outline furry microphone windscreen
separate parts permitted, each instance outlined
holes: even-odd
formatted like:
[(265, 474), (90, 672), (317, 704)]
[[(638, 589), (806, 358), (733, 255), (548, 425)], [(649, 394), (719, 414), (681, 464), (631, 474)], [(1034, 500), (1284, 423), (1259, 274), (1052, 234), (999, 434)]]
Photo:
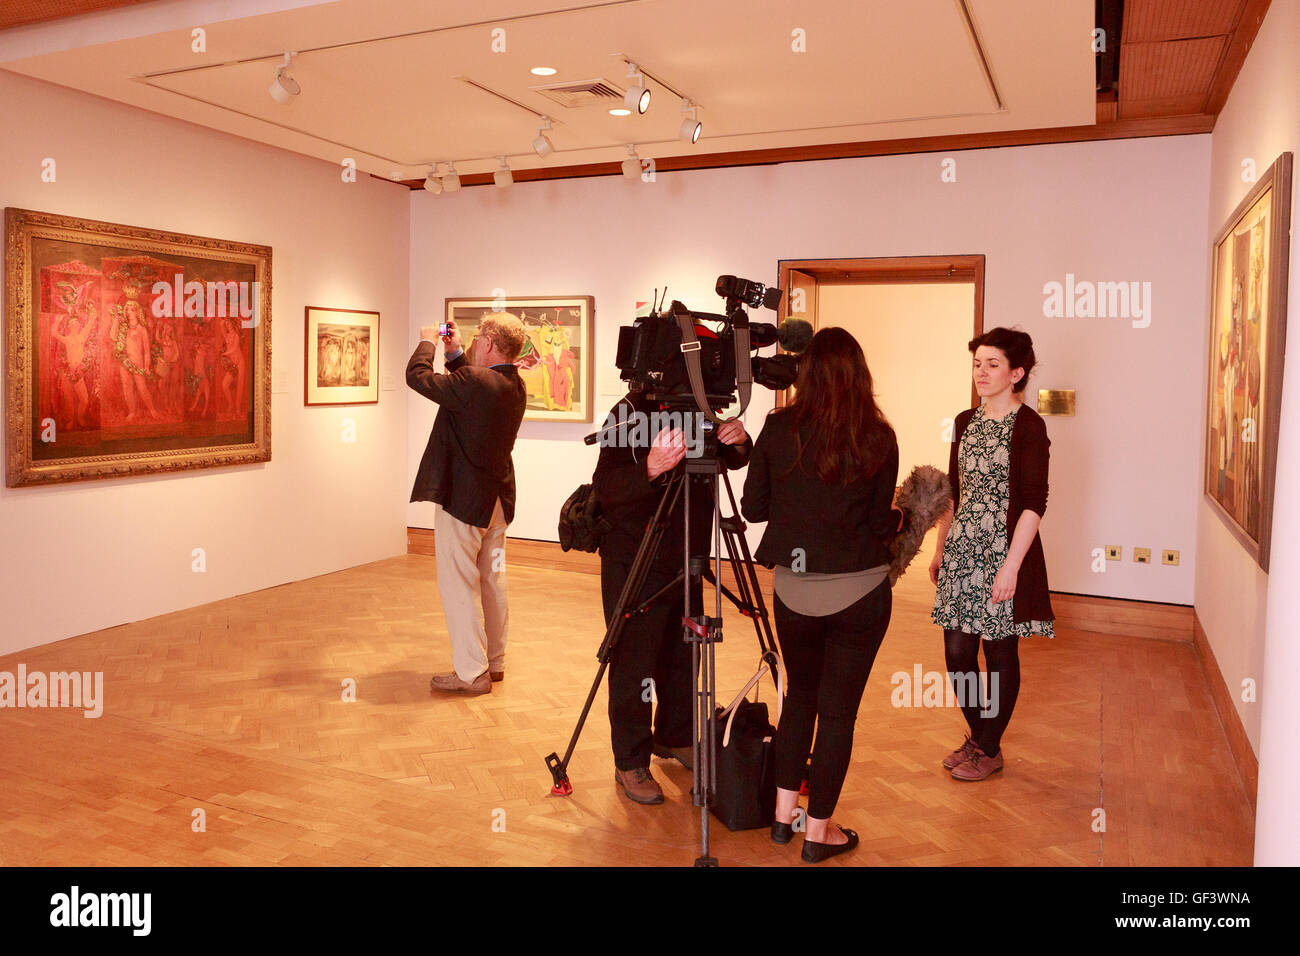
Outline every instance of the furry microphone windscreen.
[(951, 505), (951, 490), (947, 474), (929, 464), (915, 467), (899, 488), (895, 504), (907, 517), (903, 528), (890, 542), (891, 560), (889, 573), (891, 586), (903, 574), (920, 549), (925, 536)]

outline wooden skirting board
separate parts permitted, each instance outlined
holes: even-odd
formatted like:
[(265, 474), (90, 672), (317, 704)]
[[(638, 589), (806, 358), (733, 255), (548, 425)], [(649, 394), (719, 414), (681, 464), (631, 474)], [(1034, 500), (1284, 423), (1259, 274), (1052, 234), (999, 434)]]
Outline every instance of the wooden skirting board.
[(1233, 703), (1233, 695), (1223, 676), (1198, 616), (1194, 614), (1193, 618), (1195, 646), (1205, 672), (1212, 699), (1217, 711), (1244, 788), (1252, 809), (1256, 808), (1258, 777), (1258, 759), (1252, 747), (1239, 714)]

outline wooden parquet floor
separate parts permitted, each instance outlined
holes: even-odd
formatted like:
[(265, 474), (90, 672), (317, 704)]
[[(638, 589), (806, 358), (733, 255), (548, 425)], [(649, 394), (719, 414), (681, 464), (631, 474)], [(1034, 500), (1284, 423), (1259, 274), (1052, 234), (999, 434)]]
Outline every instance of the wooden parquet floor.
[[(576, 792), (569, 798), (550, 797), (544, 755), (564, 748), (592, 678), (602, 626), (597, 575), (510, 566), (511, 633), (505, 682), (476, 698), (430, 698), (427, 677), (450, 662), (431, 557), (408, 555), (87, 635), (0, 659), (0, 671), (103, 671), (105, 713), (96, 720), (66, 709), (0, 709), (0, 864), (12, 865), (688, 865), (698, 852), (698, 812), (689, 802), (690, 774), (675, 763), (654, 762), (668, 801), (658, 808), (633, 805), (614, 786), (603, 687), (570, 769)], [(826, 865), (1250, 865), (1254, 820), (1192, 645), (1062, 630), (1053, 643), (1034, 638), (1022, 644), (1023, 691), (1004, 743), (1006, 770), (981, 784), (958, 784), (938, 764), (961, 741), (963, 724), (955, 708), (892, 707), (891, 674), (943, 670), (941, 634), (928, 622), (932, 591), (917, 567), (896, 588), (893, 619), (862, 702), (852, 763), (836, 818), (861, 833), (861, 849)], [(734, 833), (713, 825), (713, 851), (723, 864), (798, 865), (798, 842), (776, 848), (763, 830)], [(730, 697), (758, 663), (751, 623), (731, 611), (719, 655), (720, 696)], [(342, 699), (347, 679), (355, 681), (356, 701)], [(1093, 829), (1096, 810), (1105, 810), (1105, 832)], [(206, 817), (203, 831), (194, 830), (197, 809)]]

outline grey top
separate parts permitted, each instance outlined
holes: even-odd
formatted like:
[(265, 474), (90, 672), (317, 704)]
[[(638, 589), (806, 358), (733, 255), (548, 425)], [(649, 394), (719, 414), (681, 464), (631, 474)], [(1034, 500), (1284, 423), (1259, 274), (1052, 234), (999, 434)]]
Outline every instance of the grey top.
[(821, 617), (839, 612), (862, 599), (888, 578), (889, 566), (883, 564), (866, 570), (837, 573), (796, 572), (782, 565), (775, 565), (774, 592), (789, 609), (805, 616)]

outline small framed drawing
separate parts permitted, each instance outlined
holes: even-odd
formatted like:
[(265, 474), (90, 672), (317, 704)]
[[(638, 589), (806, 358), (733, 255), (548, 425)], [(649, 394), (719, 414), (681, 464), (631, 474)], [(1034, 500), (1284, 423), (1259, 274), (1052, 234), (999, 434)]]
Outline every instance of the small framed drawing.
[(526, 339), (521, 353), (515, 362), (526, 387), (525, 421), (593, 422), (594, 354), (594, 296), (524, 297), (504, 297), (494, 298), (446, 298), (446, 319), (456, 321), (463, 345), (467, 349), (483, 317), (496, 313), (510, 313), (525, 323)]
[(1292, 167), (1292, 153), (1283, 153), (1258, 179), (1219, 232), (1212, 249), (1213, 276), (1208, 367), (1204, 492), (1207, 501), (1237, 540), (1266, 573), (1269, 565), (1286, 330)]
[(305, 308), (306, 328), (305, 351), (305, 406), (374, 404), (378, 402), (379, 312), (309, 307)]

